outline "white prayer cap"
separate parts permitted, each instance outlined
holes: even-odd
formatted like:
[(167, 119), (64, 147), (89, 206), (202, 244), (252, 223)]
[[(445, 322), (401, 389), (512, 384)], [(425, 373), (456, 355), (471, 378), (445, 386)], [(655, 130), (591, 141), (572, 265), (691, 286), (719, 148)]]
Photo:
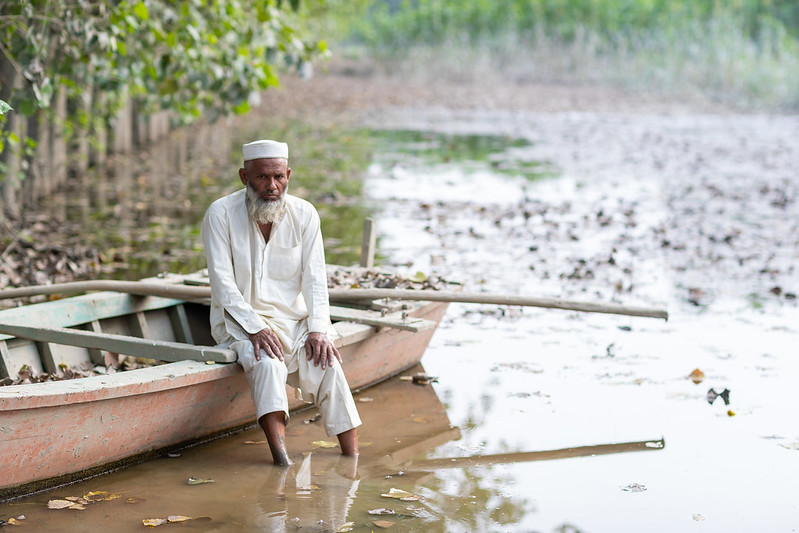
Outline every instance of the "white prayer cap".
[(258, 140), (243, 145), (243, 161), (265, 158), (281, 158), (288, 159), (288, 144), (271, 140)]

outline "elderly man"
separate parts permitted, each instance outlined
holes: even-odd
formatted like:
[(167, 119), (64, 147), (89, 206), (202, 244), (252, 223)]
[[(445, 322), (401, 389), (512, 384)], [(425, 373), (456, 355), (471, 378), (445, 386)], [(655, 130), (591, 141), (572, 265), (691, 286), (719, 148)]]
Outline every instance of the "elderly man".
[(361, 422), (341, 366), (342, 359), (332, 340), (336, 333), (330, 322), (326, 272), (319, 214), (309, 202), (287, 194), (291, 171), (288, 165), (288, 145), (270, 140), (261, 140), (243, 145), (243, 168), (239, 168), (239, 177), (246, 188), (214, 201), (206, 212), (201, 229), (211, 285), (211, 325), (213, 338), (221, 345), (235, 350), (249, 382), (257, 413), (257, 419), (267, 438), (275, 464), (291, 465), (285, 446), (285, 427), (289, 415), (285, 384), (296, 388), (301, 397), (320, 408), (323, 426), (329, 436), (337, 435), (343, 455), (356, 456), (358, 452), (356, 428)]

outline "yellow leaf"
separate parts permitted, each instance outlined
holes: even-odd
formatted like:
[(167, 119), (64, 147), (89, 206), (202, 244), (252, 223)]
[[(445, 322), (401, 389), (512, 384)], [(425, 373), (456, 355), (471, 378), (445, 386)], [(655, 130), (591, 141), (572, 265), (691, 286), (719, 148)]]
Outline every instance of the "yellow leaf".
[(73, 503), (69, 508), (69, 509), (74, 510), (84, 510), (87, 508), (83, 505), (78, 503)]
[(318, 440), (319, 441), (314, 441), (311, 443), (313, 447), (318, 448), (318, 447), (325, 448), (334, 448), (338, 446), (339, 445), (335, 442), (330, 441)]
[(372, 522), (374, 525), (380, 528), (387, 529), (393, 526), (394, 522), (383, 520), (377, 520)]
[(150, 519), (143, 519), (142, 522), (143, 525), (149, 527), (156, 527), (167, 523), (167, 519), (157, 518), (152, 518)]
[(736, 413), (732, 410), (728, 410), (727, 413), (729, 417), (735, 416)]
[(113, 494), (106, 491), (93, 491), (84, 495), (83, 498), (84, 499), (91, 502), (102, 501), (107, 501), (117, 499), (122, 496), (119, 494)]
[(389, 498), (398, 499), (402, 501), (417, 501), (422, 499), (418, 496), (408, 492), (401, 489), (391, 488), (389, 493), (380, 494), (382, 495), (380, 496)]
[(6, 523), (12, 525), (22, 525), (20, 521), (14, 518), (9, 518)]
[(426, 418), (422, 417), (415, 417), (414, 419), (413, 417), (413, 422), (420, 423), (427, 423), (427, 422)]
[(705, 376), (703, 372), (699, 369), (695, 369), (689, 374), (688, 378), (696, 384), (697, 384), (701, 383)]
[(55, 499), (57, 500), (48, 500), (48, 509), (62, 509), (70, 507), (73, 505), (73, 501)]

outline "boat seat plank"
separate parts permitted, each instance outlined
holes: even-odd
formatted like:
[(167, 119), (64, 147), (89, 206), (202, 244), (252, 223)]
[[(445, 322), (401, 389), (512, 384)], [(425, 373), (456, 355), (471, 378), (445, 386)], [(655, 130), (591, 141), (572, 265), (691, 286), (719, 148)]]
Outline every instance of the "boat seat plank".
[(394, 313), (383, 316), (380, 312), (336, 306), (330, 306), (330, 316), (332, 320), (337, 320), (348, 321), (380, 327), (389, 327), (414, 332), (419, 332), (435, 328), (437, 324), (428, 320), (412, 317), (403, 318), (401, 313)]
[[(132, 314), (138, 312), (167, 308), (183, 303), (182, 300), (150, 296), (145, 297), (106, 292), (99, 292), (58, 300), (7, 309), (0, 311), (0, 322), (47, 324), (56, 327), (66, 327), (89, 323), (93, 320), (100, 320)], [(0, 335), (0, 340), (9, 338), (9, 336)]]
[[(96, 364), (104, 364), (105, 360), (105, 351), (96, 349), (89, 349), (89, 355), (92, 363)], [(102, 333), (102, 327), (99, 320), (93, 320), (85, 325), (85, 329), (92, 331), (96, 333)]]
[(376, 327), (370, 325), (344, 321), (342, 322), (337, 322), (333, 325), (340, 337), (334, 340), (334, 344), (338, 349), (361, 341), (375, 334)]
[(224, 362), (235, 362), (237, 355), (231, 350), (202, 346), (109, 334), (100, 334), (89, 331), (64, 328), (54, 328), (34, 327), (11, 324), (0, 323), (0, 332), (18, 337), (44, 342), (99, 349), (101, 348), (121, 354), (137, 357), (149, 358), (171, 362), (185, 360)]

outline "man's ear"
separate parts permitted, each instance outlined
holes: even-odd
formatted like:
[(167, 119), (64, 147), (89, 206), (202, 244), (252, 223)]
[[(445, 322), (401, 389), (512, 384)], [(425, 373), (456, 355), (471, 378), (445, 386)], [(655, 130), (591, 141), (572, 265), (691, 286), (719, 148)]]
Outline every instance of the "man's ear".
[(291, 168), (287, 168), (286, 174), (287, 182), (290, 178), (291, 170)]
[(238, 172), (239, 172), (239, 176), (241, 181), (243, 185), (247, 186), (247, 174), (245, 169), (244, 168), (240, 168)]

